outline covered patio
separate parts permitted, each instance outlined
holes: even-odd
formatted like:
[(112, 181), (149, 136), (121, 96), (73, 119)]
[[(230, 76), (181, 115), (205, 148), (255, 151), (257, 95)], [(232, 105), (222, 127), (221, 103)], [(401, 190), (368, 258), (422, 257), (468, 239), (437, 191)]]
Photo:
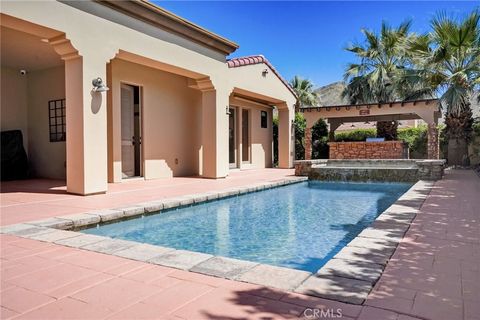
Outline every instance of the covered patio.
[[(351, 122), (368, 122), (408, 120), (421, 119), (427, 123), (427, 159), (439, 159), (438, 119), (441, 118), (441, 113), (438, 99), (425, 99), (423, 100), (390, 102), (386, 103), (377, 103), (353, 105), (345, 105), (314, 107), (308, 107), (300, 109), (306, 119), (307, 125), (305, 132), (305, 159), (310, 161), (312, 154), (312, 128), (319, 119), (325, 119), (329, 125), (329, 138), (331, 150), (334, 154), (337, 149), (342, 149), (341, 154), (333, 157), (341, 159), (349, 157), (348, 152), (355, 158), (377, 159), (381, 158), (385, 159), (392, 158), (408, 158), (408, 154), (403, 154), (400, 146), (402, 143), (398, 141), (383, 141), (351, 143), (335, 142), (335, 130), (344, 123)], [(377, 152), (380, 150), (386, 150), (386, 152)]]

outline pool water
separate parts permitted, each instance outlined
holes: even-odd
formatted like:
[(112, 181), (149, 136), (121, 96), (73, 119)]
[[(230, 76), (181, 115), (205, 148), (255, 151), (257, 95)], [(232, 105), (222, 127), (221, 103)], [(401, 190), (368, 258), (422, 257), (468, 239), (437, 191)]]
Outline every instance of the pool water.
[(140, 218), (99, 226), (81, 232), (193, 251), (315, 272), (321, 267), (387, 208), (412, 186), (409, 183), (338, 183), (310, 181), (186, 207)]

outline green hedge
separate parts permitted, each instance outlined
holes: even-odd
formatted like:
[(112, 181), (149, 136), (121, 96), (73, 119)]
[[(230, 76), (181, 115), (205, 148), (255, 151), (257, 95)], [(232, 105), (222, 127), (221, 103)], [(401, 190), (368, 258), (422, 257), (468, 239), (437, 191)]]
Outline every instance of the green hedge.
[(410, 154), (410, 158), (418, 159), (422, 159), (427, 157), (427, 125), (422, 125), (415, 128), (406, 128), (398, 129), (398, 139), (404, 141), (408, 145)]
[(341, 142), (345, 142), (364, 141), (368, 138), (371, 138), (376, 137), (376, 131), (375, 127), (370, 129), (358, 129), (349, 131), (339, 132), (335, 134), (335, 141)]

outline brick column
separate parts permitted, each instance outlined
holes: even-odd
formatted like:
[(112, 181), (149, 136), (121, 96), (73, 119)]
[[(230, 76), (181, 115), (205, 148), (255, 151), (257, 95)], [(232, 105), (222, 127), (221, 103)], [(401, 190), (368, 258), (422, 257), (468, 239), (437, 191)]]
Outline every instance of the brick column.
[(427, 135), (427, 158), (430, 159), (439, 159), (439, 144), (438, 131), (437, 127), (435, 123), (430, 123), (428, 124)]
[(305, 131), (305, 160), (311, 160), (312, 154), (312, 135), (311, 128), (306, 128)]

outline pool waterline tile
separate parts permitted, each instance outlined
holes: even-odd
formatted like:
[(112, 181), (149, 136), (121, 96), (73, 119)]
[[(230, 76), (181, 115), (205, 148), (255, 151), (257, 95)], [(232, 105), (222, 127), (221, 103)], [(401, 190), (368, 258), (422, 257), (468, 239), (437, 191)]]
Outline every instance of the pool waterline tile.
[[(326, 275), (316, 275), (305, 271), (283, 268), (298, 273), (306, 273), (306, 278), (298, 280), (304, 276), (291, 277), (292, 283), (296, 281), (300, 283), (283, 285), (285, 290), (299, 292), (309, 295), (317, 296), (357, 304), (361, 304), (372, 288), (371, 282), (346, 277)], [(346, 245), (352, 247), (359, 247), (368, 246), (369, 241), (385, 248), (396, 248), (404, 233), (391, 235), (387, 231), (376, 228), (368, 227), (366, 233), (357, 235), (352, 241), (352, 245)], [(118, 250), (126, 241), (104, 237), (78, 233), (78, 236), (54, 241), (48, 240), (40, 240), (89, 250), (90, 246), (108, 239), (114, 242), (119, 241), (119, 246), (115, 245), (114, 252), (109, 254), (115, 255), (115, 252), (128, 251), (128, 247)], [(411, 208), (420, 208), (418, 201), (426, 198), (434, 183), (419, 181), (400, 197), (395, 204), (402, 202), (402, 206), (408, 207), (411, 198), (416, 200), (411, 203)], [(1, 233), (8, 233), (27, 238), (38, 236), (42, 233), (54, 232), (59, 230), (46, 227), (30, 230), (33, 225), (23, 224), (6, 226), (1, 228)], [(244, 275), (256, 268), (260, 269), (281, 268), (268, 265), (259, 264), (234, 278), (242, 281), (246, 281), (256, 284), (270, 286), (265, 279), (256, 280), (254, 276)], [(270, 182), (271, 187), (308, 180), (305, 176), (300, 179), (291, 178), (276, 182)], [(69, 215), (74, 225), (80, 225), (85, 222), (85, 215)], [(190, 271), (195, 272), (196, 267), (209, 260), (223, 257), (204, 256), (205, 259), (190, 267)], [(249, 191), (250, 187), (238, 188), (238, 195)], [(132, 248), (140, 244), (133, 243)], [(63, 220), (66, 217), (55, 217)], [(180, 264), (176, 268), (183, 269)], [(189, 251), (186, 256), (190, 253), (197, 254)], [(169, 259), (171, 263), (175, 259)], [(97, 220), (94, 218), (89, 221)], [(171, 249), (175, 251), (183, 251)], [(321, 269), (317, 271), (321, 273)]]

